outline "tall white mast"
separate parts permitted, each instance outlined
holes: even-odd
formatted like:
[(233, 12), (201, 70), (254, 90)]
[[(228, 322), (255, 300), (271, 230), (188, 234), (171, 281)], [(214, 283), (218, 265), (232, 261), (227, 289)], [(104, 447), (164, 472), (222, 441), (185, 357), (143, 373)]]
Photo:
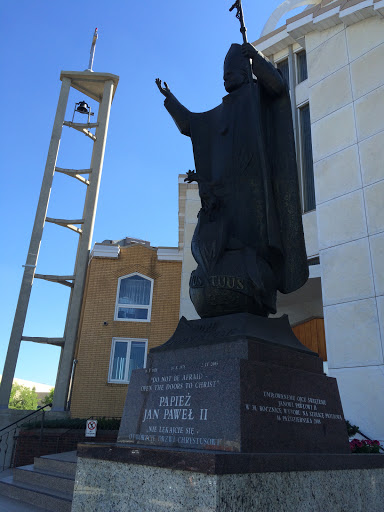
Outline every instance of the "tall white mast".
[[(62, 347), (54, 395), (54, 410), (66, 410), (68, 393), (78, 326), (89, 254), (91, 245), (105, 149), (111, 105), (119, 78), (116, 74), (92, 72), (96, 41), (98, 36), (96, 28), (93, 37), (88, 70), (82, 72), (72, 71), (62, 71), (60, 77), (62, 83), (43, 178), (38, 204), (16, 310), (0, 387), (0, 409), (7, 409), (21, 342), (25, 341), (55, 345)], [(71, 287), (64, 333), (62, 338), (32, 337), (23, 333), (34, 277)], [(49, 275), (42, 273), (36, 273), (38, 258), (44, 226), (46, 221), (71, 230), (79, 237), (76, 259), (73, 275)], [(50, 195), (55, 171), (81, 182), (87, 189), (82, 219), (58, 219), (47, 216)], [(57, 166), (58, 155), (63, 125), (86, 135), (94, 143), (89, 169), (68, 169)], [(71, 87), (99, 103), (98, 117), (95, 123), (81, 123), (65, 120), (68, 98)]]

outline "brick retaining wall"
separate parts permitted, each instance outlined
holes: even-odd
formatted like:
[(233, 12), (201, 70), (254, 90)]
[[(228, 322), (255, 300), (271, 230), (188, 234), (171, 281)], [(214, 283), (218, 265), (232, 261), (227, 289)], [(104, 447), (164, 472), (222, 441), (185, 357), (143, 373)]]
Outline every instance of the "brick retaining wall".
[(31, 430), (20, 430), (15, 440), (14, 467), (33, 464), (34, 457), (76, 450), (78, 443), (97, 442), (105, 442), (112, 443), (117, 441), (118, 430), (99, 430), (95, 438), (89, 437), (85, 437), (85, 429), (44, 429), (42, 440), (40, 443), (40, 429), (35, 429)]

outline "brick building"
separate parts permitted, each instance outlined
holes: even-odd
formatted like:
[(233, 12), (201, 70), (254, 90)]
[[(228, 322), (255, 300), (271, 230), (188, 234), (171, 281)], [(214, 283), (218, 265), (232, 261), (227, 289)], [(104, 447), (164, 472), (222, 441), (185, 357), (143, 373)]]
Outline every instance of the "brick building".
[(89, 264), (77, 342), (71, 399), (71, 416), (84, 418), (94, 416), (121, 417), (131, 370), (145, 366), (147, 350), (167, 341), (176, 327), (179, 317), (181, 269), (182, 263), (178, 248), (159, 248), (151, 247), (149, 242), (128, 238), (118, 241), (108, 240), (94, 246)]

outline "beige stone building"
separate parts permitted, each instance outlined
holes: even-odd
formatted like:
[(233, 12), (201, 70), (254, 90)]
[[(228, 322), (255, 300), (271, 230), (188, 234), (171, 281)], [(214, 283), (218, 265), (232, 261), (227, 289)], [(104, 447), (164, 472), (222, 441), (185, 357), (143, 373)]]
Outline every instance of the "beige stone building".
[[(253, 43), (281, 70), (289, 82), (294, 122), (305, 237), (311, 277), (303, 288), (287, 296), (279, 295), (277, 316), (287, 312), (291, 322), (302, 341), (314, 346), (315, 338), (321, 337), (321, 322), (324, 317), (328, 373), (338, 380), (345, 416), (370, 437), (384, 441), (384, 134), (384, 0), (315, 0), (299, 15), (289, 18), (289, 11), (303, 4), (300, 0), (286, 0), (270, 16), (259, 39)], [(196, 318), (196, 313), (189, 299), (188, 288), (189, 274), (196, 266), (189, 249), (200, 204), (196, 184), (184, 185), (180, 177), (181, 196), (185, 202), (185, 214), (181, 222), (184, 239), (181, 293), (181, 313), (188, 318)], [(288, 13), (288, 19), (284, 25), (276, 29), (277, 22)]]
[(176, 327), (179, 317), (179, 308), (181, 265), (181, 258), (177, 248), (152, 248), (148, 242), (128, 238), (120, 241), (106, 241), (101, 244), (95, 244), (91, 255), (88, 270), (75, 356), (75, 363), (70, 409), (72, 417), (121, 417), (130, 376), (133, 369), (145, 367), (147, 353), (149, 349), (165, 342), (172, 334)]
[[(273, 24), (282, 12), (299, 4), (296, 0), (290, 0), (271, 14), (261, 38), (254, 44), (279, 67), (285, 67), (290, 74), (291, 93), (296, 119), (296, 135), (302, 190), (305, 196), (306, 180), (305, 152), (307, 144), (303, 130), (303, 108), (309, 105), (315, 198), (315, 211), (303, 214), (303, 219), (309, 257), (318, 254), (327, 349), (329, 374), (337, 378), (346, 419), (358, 424), (365, 435), (384, 441), (384, 200), (384, 4), (382, 0), (362, 1), (358, 0), (314, 1), (300, 14), (288, 19), (285, 25), (275, 30)], [(307, 65), (307, 78), (301, 81), (301, 70), (304, 57)]]

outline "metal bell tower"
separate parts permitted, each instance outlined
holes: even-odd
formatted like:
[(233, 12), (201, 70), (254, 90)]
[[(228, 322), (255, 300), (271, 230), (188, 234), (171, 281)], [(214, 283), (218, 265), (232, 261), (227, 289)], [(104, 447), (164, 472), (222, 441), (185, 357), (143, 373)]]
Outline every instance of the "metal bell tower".
[[(93, 38), (88, 69), (82, 72), (70, 71), (61, 71), (60, 78), (62, 83), (45, 168), (38, 204), (17, 305), (0, 387), (0, 409), (7, 409), (21, 342), (26, 341), (49, 344), (62, 347), (54, 395), (53, 410), (61, 411), (66, 410), (68, 393), (71, 376), (74, 352), (83, 294), (88, 260), (94, 225), (111, 106), (119, 79), (117, 75), (106, 73), (93, 72), (92, 68), (96, 42), (98, 36), (96, 28)], [(71, 287), (63, 338), (32, 337), (23, 334), (30, 296), (34, 278), (39, 278)], [(45, 221), (73, 230), (79, 238), (73, 275), (48, 275), (35, 273)], [(82, 219), (59, 219), (47, 217), (48, 204), (55, 172), (62, 173), (83, 183), (87, 188)], [(89, 169), (65, 169), (56, 166), (63, 126), (76, 130), (84, 134), (93, 141), (93, 149)], [(76, 123), (64, 120), (71, 87), (99, 103), (97, 121), (92, 123), (89, 114), (87, 123)], [(78, 112), (83, 112), (79, 108), (85, 108), (86, 102), (79, 102)], [(95, 135), (90, 131), (96, 128)]]

